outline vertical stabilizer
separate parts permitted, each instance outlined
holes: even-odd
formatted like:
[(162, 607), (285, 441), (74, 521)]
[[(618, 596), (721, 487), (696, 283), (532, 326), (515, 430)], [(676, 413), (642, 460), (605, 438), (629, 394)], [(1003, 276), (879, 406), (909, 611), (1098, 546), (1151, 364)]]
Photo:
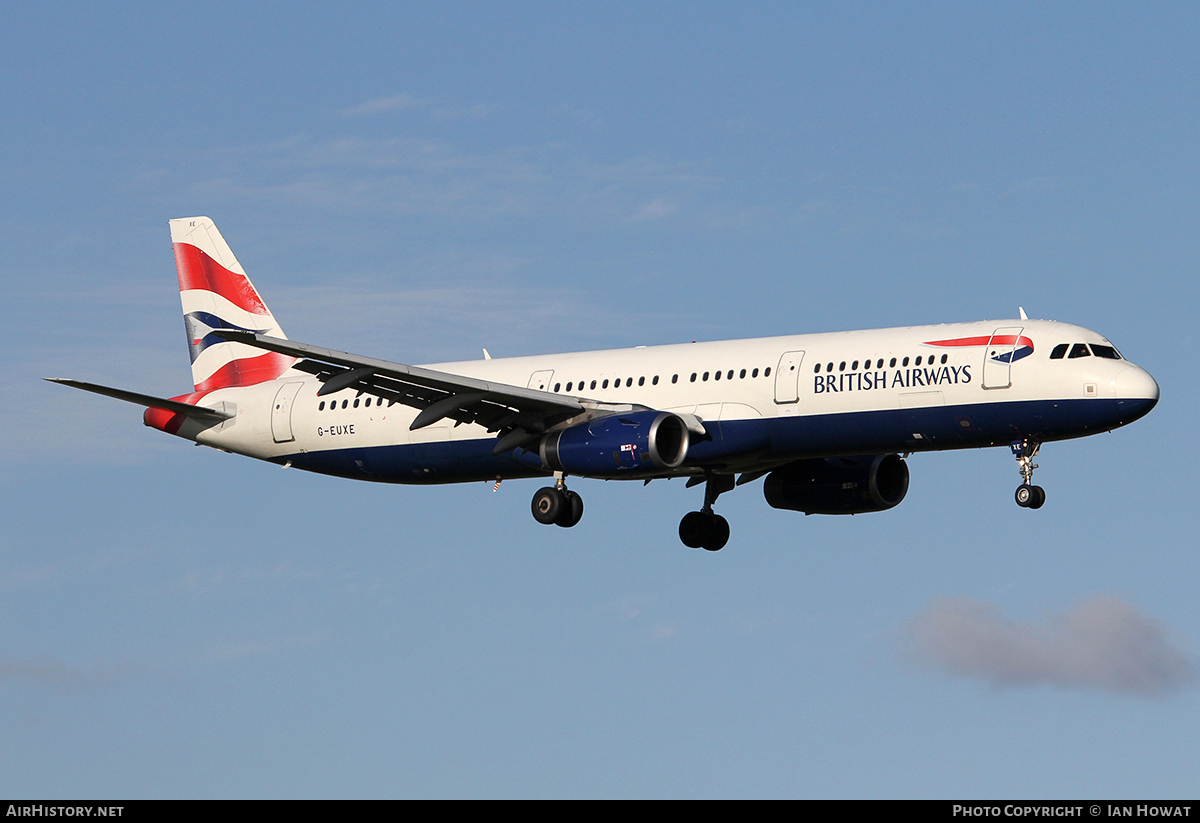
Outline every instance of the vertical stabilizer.
[(281, 338), (285, 335), (213, 222), (205, 216), (170, 220), (170, 224), (194, 383), (197, 392), (232, 386), (250, 385), (279, 377), (295, 362), (295, 358), (223, 340), (211, 334), (214, 329), (242, 329)]

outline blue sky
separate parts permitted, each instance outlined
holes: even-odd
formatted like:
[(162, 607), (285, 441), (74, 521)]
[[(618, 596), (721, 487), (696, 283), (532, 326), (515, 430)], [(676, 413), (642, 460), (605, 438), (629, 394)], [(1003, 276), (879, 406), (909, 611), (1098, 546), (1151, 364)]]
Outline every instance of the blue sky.
[[(207, 6), (202, 14), (135, 2), (118, 11), (71, 3), (11, 11), (0, 37), (1, 276), (10, 305), (0, 355), (9, 395), (0, 408), (4, 549), (0, 556), (0, 793), (9, 796), (525, 796), (1190, 797), (1198, 783), (1197, 685), (1195, 364), (1200, 167), (1196, 6), (1115, 4), (515, 4)], [(1004, 449), (914, 456), (909, 497), (891, 512), (840, 519), (770, 510), (757, 483), (720, 498), (734, 537), (720, 554), (685, 550), (675, 536), (680, 515), (700, 505), (698, 488), (579, 481), (587, 514), (572, 531), (539, 527), (528, 514), (535, 481), (436, 488), (382, 488), (295, 472), (192, 446), (142, 427), (137, 409), (40, 382), (62, 375), (166, 395), (190, 387), (166, 220), (211, 215), (293, 339), (410, 363), (493, 356), (1016, 316), (1016, 309), (1097, 329), (1161, 383), (1163, 399), (1150, 417), (1116, 433), (1044, 447), (1037, 477), (1049, 500), (1038, 513), (1015, 507), (1016, 464)]]

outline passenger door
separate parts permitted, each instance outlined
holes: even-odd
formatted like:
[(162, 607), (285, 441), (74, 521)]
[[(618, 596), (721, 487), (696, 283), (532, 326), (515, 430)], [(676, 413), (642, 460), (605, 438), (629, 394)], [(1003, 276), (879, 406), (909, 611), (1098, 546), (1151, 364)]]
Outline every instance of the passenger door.
[(1018, 343), (1023, 327), (1003, 327), (995, 330), (990, 338), (984, 353), (982, 389), (1004, 389), (1011, 387), (1011, 362), (1014, 351)]
[(798, 382), (800, 374), (800, 367), (805, 351), (791, 351), (783, 353), (778, 364), (775, 377), (775, 404), (783, 404), (796, 403), (798, 399)]
[(279, 443), (290, 442), (295, 439), (293, 433), (291, 423), (291, 416), (295, 398), (303, 383), (298, 382), (284, 384), (278, 391), (274, 400), (271, 418), (271, 425), (274, 442)]

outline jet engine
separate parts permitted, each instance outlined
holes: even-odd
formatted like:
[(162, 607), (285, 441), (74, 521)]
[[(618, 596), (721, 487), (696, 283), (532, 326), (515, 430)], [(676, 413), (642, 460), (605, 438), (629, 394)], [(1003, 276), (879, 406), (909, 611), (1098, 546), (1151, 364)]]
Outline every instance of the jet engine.
[(775, 508), (799, 511), (809, 514), (850, 514), (880, 511), (892, 508), (902, 501), (908, 489), (909, 473), (906, 463), (898, 454), (860, 457), (813, 459), (789, 464), (772, 472), (764, 482), (764, 494), (769, 505)]
[(607, 416), (548, 435), (540, 443), (539, 452), (543, 465), (551, 469), (578, 476), (612, 478), (651, 473), (679, 466), (687, 456), (690, 440), (689, 430), (683, 420), (673, 413), (656, 411), (643, 411)]

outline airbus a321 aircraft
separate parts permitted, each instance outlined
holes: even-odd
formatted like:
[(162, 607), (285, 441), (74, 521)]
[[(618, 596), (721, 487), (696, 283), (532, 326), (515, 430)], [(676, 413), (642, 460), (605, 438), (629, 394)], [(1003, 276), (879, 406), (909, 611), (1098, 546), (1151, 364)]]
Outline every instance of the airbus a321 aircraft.
[(1046, 493), (1031, 481), (1040, 444), (1112, 430), (1145, 416), (1157, 403), (1160, 388), (1147, 372), (1123, 359), (1107, 339), (1093, 331), (1059, 322), (1020, 319), (673, 345), (501, 359), (410, 366), (289, 341), (211, 219), (197, 217), (170, 221), (195, 391), (167, 399), (65, 379), (55, 381), (145, 406), (144, 424), (203, 445), (320, 473), (379, 482), (429, 484), (553, 476), (554, 483), (533, 495), (532, 513), (537, 522), (571, 528), (583, 514), (582, 498), (565, 484), (567, 477), (643, 480), (678, 477), (704, 487), (703, 506), (683, 517), (678, 534), (686, 546), (717, 551), (729, 540), (729, 523), (712, 509), (720, 494), (765, 476), (764, 493), (769, 506), (812, 514), (851, 514), (886, 510), (902, 502), (910, 480), (903, 453), (995, 446), (1010, 446), (1023, 479), (1015, 494), (1019, 506), (1038, 509)]

